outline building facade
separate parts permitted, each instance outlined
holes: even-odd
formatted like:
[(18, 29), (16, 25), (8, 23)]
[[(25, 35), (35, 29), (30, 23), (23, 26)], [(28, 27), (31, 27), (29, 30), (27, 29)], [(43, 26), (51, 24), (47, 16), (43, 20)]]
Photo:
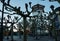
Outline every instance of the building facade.
[(37, 4), (33, 6), (32, 7), (32, 16), (36, 16), (34, 17), (35, 23), (35, 31), (37, 35), (37, 32), (40, 36), (40, 33), (44, 33), (45, 32), (41, 32), (45, 29), (44, 25), (45, 27), (44, 23), (47, 23), (43, 21), (46, 19), (47, 19), (46, 14), (44, 14), (45, 11), (44, 10), (45, 6), (43, 5)]

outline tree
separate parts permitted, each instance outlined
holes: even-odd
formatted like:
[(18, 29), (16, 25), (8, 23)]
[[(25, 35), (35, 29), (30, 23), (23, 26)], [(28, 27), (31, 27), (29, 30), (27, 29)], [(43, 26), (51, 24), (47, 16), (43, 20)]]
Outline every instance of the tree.
[(60, 0), (55, 0), (59, 3), (60, 3)]
[(57, 1), (59, 4), (60, 2), (60, 0), (49, 0), (50, 2)]
[[(60, 0), (48, 0), (51, 2), (58, 1), (56, 2), (60, 3)], [(40, 1), (44, 1), (46, 0), (42, 0)]]

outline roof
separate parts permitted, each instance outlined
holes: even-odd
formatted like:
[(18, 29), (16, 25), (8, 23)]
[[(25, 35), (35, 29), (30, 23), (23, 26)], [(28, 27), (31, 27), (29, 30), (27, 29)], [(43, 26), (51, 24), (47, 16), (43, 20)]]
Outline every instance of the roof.
[(43, 5), (37, 4), (33, 6), (32, 7), (32, 11), (39, 10), (43, 10), (45, 6)]

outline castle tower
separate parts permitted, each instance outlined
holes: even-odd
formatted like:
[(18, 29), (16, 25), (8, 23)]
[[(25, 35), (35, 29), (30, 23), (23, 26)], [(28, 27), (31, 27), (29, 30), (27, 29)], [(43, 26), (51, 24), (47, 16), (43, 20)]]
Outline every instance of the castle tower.
[(43, 11), (44, 13), (44, 7), (46, 6), (38, 4), (37, 4), (33, 6), (32, 7), (32, 14), (34, 15), (38, 15), (39, 12), (41, 14)]
[(43, 27), (42, 23), (43, 25), (43, 15), (45, 6), (43, 5), (37, 4), (33, 6), (32, 7), (32, 15), (37, 17), (35, 17), (35, 21), (36, 25), (35, 26), (36, 30), (35, 28), (36, 35), (37, 33), (40, 34), (40, 30), (42, 29), (39, 28), (43, 28), (42, 25)]

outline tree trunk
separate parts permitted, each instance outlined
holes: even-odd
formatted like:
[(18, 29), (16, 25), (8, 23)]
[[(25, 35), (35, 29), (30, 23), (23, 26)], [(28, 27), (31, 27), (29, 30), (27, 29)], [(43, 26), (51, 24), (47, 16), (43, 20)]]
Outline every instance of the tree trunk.
[(27, 37), (26, 28), (26, 17), (23, 17), (24, 25), (24, 40), (22, 41), (27, 41)]

